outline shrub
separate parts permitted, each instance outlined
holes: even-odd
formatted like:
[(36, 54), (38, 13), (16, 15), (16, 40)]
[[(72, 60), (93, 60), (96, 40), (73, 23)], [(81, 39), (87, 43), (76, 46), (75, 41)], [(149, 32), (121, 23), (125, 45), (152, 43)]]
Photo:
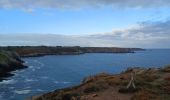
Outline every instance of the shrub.
[(168, 72), (169, 74), (170, 70), (170, 65), (166, 65), (162, 70), (164, 72)]
[(99, 87), (93, 85), (91, 86), (90, 86), (84, 89), (85, 94), (86, 93), (89, 93), (96, 92), (100, 90)]
[(136, 92), (140, 90), (140, 88), (135, 88), (131, 87), (129, 88), (120, 88), (119, 91), (121, 93), (132, 93)]
[(135, 94), (131, 99), (132, 100), (155, 100), (154, 97), (154, 95), (147, 91), (143, 90), (140, 91), (136, 93)]

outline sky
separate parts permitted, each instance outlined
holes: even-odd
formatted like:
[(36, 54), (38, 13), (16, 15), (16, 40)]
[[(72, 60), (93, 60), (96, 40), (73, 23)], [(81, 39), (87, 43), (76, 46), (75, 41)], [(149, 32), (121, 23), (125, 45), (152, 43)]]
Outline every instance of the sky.
[(128, 47), (151, 48), (170, 48), (170, 0), (0, 0), (0, 46), (27, 45), (36, 45), (59, 46), (79, 46), (102, 47)]

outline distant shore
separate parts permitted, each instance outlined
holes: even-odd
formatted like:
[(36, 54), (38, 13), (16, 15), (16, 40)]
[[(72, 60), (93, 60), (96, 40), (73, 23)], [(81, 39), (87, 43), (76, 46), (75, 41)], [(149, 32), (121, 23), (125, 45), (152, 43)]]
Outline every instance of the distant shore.
[(47, 55), (77, 55), (87, 53), (135, 53), (133, 52), (143, 50), (145, 49), (137, 48), (127, 48), (111, 47), (81, 47), (77, 46), (71, 47), (54, 46), (9, 46), (7, 47), (0, 47), (1, 50), (15, 51), (16, 52), (22, 57), (35, 57)]
[(25, 62), (23, 62), (21, 57), (36, 57), (48, 55), (77, 55), (87, 53), (133, 53), (136, 51), (143, 50), (145, 49), (137, 48), (126, 48), (108, 47), (81, 47), (77, 46), (71, 47), (66, 47), (58, 46), (54, 47), (48, 46), (9, 46), (5, 47), (0, 47), (0, 81), (7, 77), (11, 76), (13, 75), (9, 72), (19, 69), (28, 68), (24, 65), (22, 64)]

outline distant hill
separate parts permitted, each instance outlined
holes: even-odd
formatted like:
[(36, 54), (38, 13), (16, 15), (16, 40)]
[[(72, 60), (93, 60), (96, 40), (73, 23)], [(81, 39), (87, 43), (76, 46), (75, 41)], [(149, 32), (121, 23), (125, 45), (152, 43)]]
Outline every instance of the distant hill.
[(143, 50), (145, 49), (137, 48), (126, 48), (110, 47), (81, 47), (77, 46), (71, 47), (54, 46), (53, 47), (49, 46), (9, 46), (7, 47), (0, 47), (0, 49), (4, 50), (8, 50), (17, 52), (20, 56), (25, 57), (35, 56), (52, 55), (71, 55), (87, 53), (134, 53), (136, 51)]

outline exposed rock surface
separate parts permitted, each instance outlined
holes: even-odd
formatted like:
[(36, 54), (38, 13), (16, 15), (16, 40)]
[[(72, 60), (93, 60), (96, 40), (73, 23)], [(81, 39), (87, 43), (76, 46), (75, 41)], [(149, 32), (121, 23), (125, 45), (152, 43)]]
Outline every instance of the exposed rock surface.
[(6, 77), (11, 75), (13, 75), (8, 72), (13, 71), (19, 69), (21, 69), (27, 67), (23, 65), (23, 62), (19, 56), (16, 52), (9, 51), (5, 51), (1, 50), (0, 53), (0, 81), (5, 77)]
[[(104, 73), (103, 73), (93, 76), (88, 77), (83, 80), (82, 84), (81, 84), (77, 86), (58, 90), (38, 96), (34, 96), (28, 99), (29, 100), (170, 100), (170, 66), (166, 66), (166, 67), (161, 69), (153, 68), (147, 69), (135, 68), (129, 69), (124, 72), (120, 74), (115, 75)], [(137, 89), (137, 91), (129, 92), (130, 88), (123, 92), (119, 91), (122, 89), (126, 89), (126, 87), (130, 79), (131, 74), (132, 72), (134, 73), (135, 71), (135, 77), (134, 75), (135, 80), (135, 84)]]

